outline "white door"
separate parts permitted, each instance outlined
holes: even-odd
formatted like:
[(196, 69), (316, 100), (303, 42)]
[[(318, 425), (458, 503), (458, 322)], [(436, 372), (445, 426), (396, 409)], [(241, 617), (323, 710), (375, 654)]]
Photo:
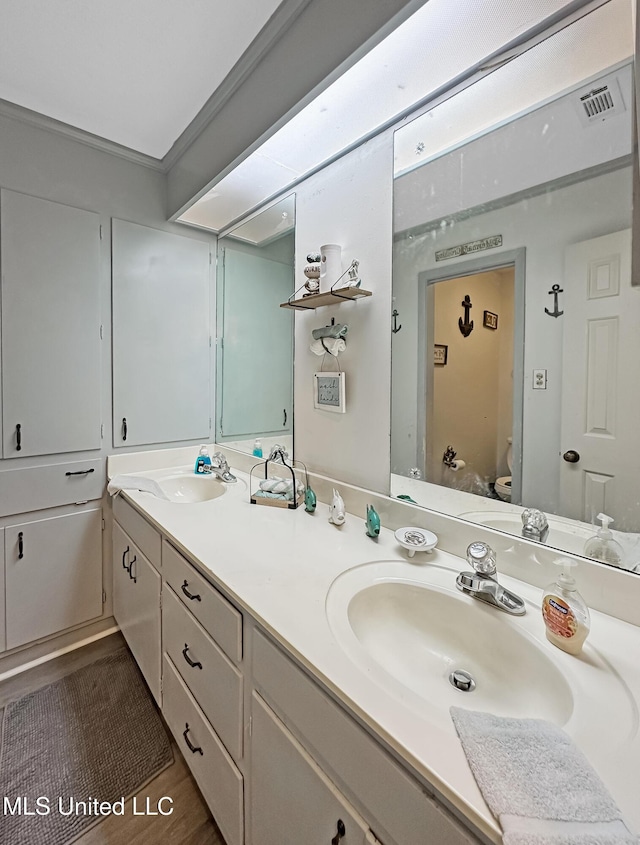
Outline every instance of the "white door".
[(102, 616), (102, 510), (97, 508), (69, 514), (7, 525), (5, 529), (6, 589), (6, 647), (10, 649)]
[(3, 456), (10, 457), (50, 454), (101, 448), (100, 389), (100, 229), (99, 214), (4, 190), (1, 194), (2, 334)]
[(614, 527), (626, 531), (640, 531), (640, 513), (637, 507), (638, 472), (640, 468), (638, 444), (638, 421), (640, 417), (640, 387), (630, 379), (640, 360), (640, 287), (631, 287), (631, 231), (625, 230), (572, 245), (565, 253), (565, 278), (559, 306), (563, 311), (564, 331), (563, 358), (560, 504), (563, 515), (591, 523), (599, 512), (605, 512), (615, 520)]
[(114, 446), (137, 445), (209, 438), (210, 428), (210, 252), (206, 242), (115, 219), (112, 223), (113, 327), (113, 384)]

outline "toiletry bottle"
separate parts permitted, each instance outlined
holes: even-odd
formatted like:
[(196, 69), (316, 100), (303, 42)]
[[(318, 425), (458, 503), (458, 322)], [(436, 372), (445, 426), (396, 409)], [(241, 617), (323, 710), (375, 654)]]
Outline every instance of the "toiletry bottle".
[(203, 474), (205, 471), (204, 466), (211, 466), (211, 459), (209, 455), (208, 447), (205, 445), (201, 445), (198, 456), (196, 460), (194, 471), (197, 474)]
[(255, 439), (253, 447), (253, 453), (252, 451), (253, 456), (260, 458), (264, 457), (263, 456), (263, 452), (261, 443), (261, 439)]
[(613, 520), (612, 518), (603, 513), (599, 513), (597, 519), (601, 521), (602, 525), (594, 536), (589, 539), (585, 544), (584, 551), (585, 556), (600, 561), (617, 566), (621, 565), (624, 552), (621, 545), (614, 539), (611, 531), (608, 526)]
[(556, 562), (560, 570), (557, 580), (544, 590), (542, 602), (542, 613), (548, 640), (557, 647), (571, 654), (578, 655), (590, 630), (590, 618), (588, 609), (582, 597), (576, 589), (576, 583), (571, 574), (571, 568), (576, 566), (576, 562), (562, 559)]

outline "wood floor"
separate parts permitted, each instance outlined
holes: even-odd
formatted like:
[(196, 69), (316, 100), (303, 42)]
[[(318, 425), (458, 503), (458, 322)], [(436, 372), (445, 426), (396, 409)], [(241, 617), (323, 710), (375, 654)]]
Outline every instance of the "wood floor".
[[(124, 816), (108, 816), (76, 840), (74, 845), (178, 845), (226, 845), (219, 832), (177, 746), (173, 743), (174, 763), (141, 790), (137, 797), (138, 808), (145, 807), (148, 798), (150, 808), (156, 807), (159, 799), (168, 795), (173, 801), (173, 813), (169, 816), (133, 816), (131, 802), (127, 802)], [(0, 683), (0, 708), (30, 692), (49, 684), (68, 674), (121, 647), (125, 643), (120, 634), (116, 634), (69, 653)]]

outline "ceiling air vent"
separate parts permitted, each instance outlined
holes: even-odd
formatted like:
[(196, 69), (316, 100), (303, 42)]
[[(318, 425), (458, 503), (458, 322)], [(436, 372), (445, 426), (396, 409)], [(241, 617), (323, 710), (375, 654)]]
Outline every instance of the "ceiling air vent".
[(622, 98), (619, 84), (616, 77), (610, 77), (605, 80), (600, 80), (588, 89), (583, 89), (577, 93), (577, 104), (580, 116), (584, 125), (600, 122), (625, 111), (625, 107)]

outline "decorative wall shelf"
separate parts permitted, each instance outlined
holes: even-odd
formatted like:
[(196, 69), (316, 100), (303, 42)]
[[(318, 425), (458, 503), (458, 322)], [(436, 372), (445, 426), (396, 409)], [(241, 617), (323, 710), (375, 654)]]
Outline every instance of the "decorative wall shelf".
[(280, 307), (296, 310), (313, 310), (326, 305), (337, 304), (342, 301), (349, 301), (372, 296), (372, 292), (361, 288), (351, 287), (346, 287), (330, 291), (314, 294), (280, 304)]

